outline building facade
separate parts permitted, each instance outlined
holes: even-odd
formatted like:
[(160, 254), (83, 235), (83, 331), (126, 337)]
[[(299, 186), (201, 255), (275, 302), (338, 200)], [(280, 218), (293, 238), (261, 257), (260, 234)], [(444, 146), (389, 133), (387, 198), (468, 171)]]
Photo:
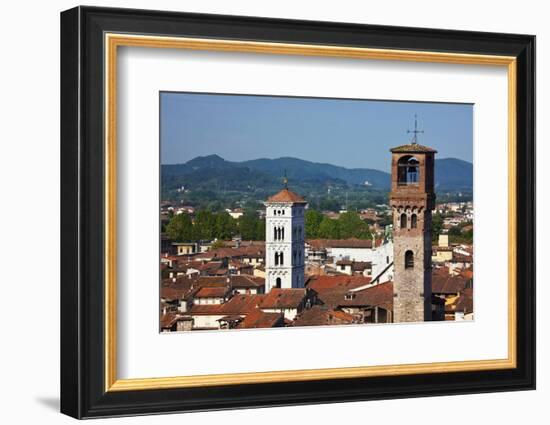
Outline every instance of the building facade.
[(432, 237), (431, 231), (432, 211), (435, 206), (434, 179), (434, 158), (436, 151), (428, 147), (419, 145), (414, 138), (412, 143), (391, 149), (392, 155), (392, 181), (390, 197), (390, 203), (393, 213), (394, 289), (393, 312), (395, 322), (410, 322), (427, 321), (432, 319), (431, 296), (431, 271)]
[(306, 202), (302, 197), (286, 188), (269, 198), (265, 203), (266, 209), (265, 288), (267, 294), (273, 288), (304, 288), (305, 254), (305, 226), (304, 221)]

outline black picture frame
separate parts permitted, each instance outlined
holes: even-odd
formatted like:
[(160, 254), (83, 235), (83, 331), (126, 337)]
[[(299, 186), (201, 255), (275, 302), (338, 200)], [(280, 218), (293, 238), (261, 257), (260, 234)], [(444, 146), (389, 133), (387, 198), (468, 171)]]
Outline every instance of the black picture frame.
[[(530, 35), (504, 34), (260, 18), (90, 7), (77, 7), (61, 13), (61, 345), (61, 413), (80, 418), (306, 404), (535, 389), (535, 37)], [(513, 56), (517, 58), (517, 360), (517, 367), (513, 369), (289, 382), (112, 392), (105, 392), (104, 293), (104, 195), (105, 152), (102, 142), (104, 134), (104, 32), (130, 33), (305, 44)]]

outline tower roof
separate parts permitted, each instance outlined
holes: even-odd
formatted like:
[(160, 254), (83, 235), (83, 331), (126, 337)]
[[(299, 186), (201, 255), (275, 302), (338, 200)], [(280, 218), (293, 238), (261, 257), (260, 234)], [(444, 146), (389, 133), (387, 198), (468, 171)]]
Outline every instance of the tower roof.
[(411, 143), (410, 144), (402, 145), (391, 149), (389, 150), (393, 153), (438, 153), (435, 149), (415, 143)]
[(281, 191), (267, 199), (267, 202), (273, 202), (294, 203), (307, 203), (304, 198), (292, 191), (287, 188), (281, 189)]

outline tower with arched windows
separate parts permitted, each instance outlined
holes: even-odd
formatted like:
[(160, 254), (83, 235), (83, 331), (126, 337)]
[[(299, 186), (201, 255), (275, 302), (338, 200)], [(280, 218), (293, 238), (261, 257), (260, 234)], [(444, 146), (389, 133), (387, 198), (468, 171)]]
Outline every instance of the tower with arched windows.
[(305, 240), (305, 224), (304, 219), (306, 202), (302, 197), (286, 188), (265, 200), (266, 212), (266, 274), (265, 289), (268, 293), (273, 287), (280, 288), (304, 288)]
[(411, 322), (431, 320), (431, 267), (432, 235), (431, 230), (432, 214), (435, 204), (434, 179), (434, 162), (435, 150), (416, 143), (416, 133), (411, 143), (391, 149), (392, 155), (392, 177), (390, 203), (393, 213), (394, 285), (393, 318), (394, 322)]

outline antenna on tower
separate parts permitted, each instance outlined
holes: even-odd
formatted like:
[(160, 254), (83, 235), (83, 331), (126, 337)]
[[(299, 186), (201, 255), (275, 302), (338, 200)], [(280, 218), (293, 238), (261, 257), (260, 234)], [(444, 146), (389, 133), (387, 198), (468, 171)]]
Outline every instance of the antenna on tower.
[(286, 169), (284, 171), (283, 185), (284, 183), (285, 189), (288, 189), (288, 181)]
[(414, 130), (407, 130), (407, 134), (413, 134), (413, 136), (411, 142), (413, 144), (417, 144), (418, 142), (417, 134), (424, 133), (424, 130), (418, 130), (417, 125), (417, 115), (415, 112), (414, 118), (415, 116)]

